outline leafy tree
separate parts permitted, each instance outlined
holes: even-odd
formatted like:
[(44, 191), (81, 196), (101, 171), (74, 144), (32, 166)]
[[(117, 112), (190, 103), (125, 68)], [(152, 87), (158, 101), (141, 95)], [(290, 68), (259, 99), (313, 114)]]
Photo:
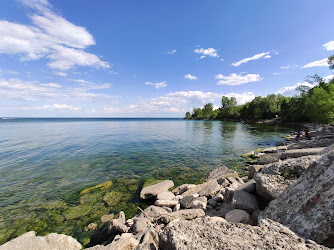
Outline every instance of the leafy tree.
[(211, 103), (207, 103), (209, 104), (205, 104), (203, 109), (202, 110), (202, 114), (204, 119), (210, 119), (212, 117), (213, 113), (213, 104)]
[(329, 57), (328, 60), (329, 68), (333, 70), (334, 70), (334, 55), (333, 55)]
[(190, 113), (191, 112), (186, 112), (185, 119), (191, 119), (192, 117)]
[(195, 119), (202, 119), (203, 115), (202, 113), (202, 109), (200, 108), (194, 108), (193, 111), (192, 117)]

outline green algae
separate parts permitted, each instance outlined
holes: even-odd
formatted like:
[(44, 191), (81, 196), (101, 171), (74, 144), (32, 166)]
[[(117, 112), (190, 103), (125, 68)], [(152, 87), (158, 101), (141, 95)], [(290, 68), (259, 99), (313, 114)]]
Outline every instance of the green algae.
[(104, 195), (103, 200), (109, 207), (114, 206), (121, 200), (121, 194), (114, 191), (110, 191), (112, 192), (109, 192)]
[(101, 183), (92, 187), (87, 188), (81, 191), (80, 194), (82, 195), (94, 190), (101, 190), (99, 191), (109, 189), (112, 185), (113, 184), (112, 181), (107, 181), (102, 183)]
[(82, 217), (86, 215), (90, 212), (91, 208), (90, 206), (86, 205), (81, 205), (71, 208), (63, 213), (63, 216), (64, 214), (66, 220), (71, 220), (76, 219)]

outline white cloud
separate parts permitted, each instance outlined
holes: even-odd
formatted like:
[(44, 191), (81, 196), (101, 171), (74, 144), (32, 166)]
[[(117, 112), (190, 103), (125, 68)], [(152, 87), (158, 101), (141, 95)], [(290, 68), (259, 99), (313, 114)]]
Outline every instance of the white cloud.
[(280, 69), (287, 69), (300, 67), (298, 65), (294, 64), (288, 64), (290, 65), (280, 67)]
[(311, 62), (307, 64), (300, 68), (318, 67), (325, 67), (323, 66), (327, 67), (329, 66), (328, 61), (328, 59), (326, 58), (323, 59), (318, 61)]
[(44, 105), (44, 106), (40, 108), (43, 109), (49, 109), (53, 110), (55, 109), (63, 111), (69, 110), (72, 111), (77, 111), (83, 109), (79, 107), (75, 107), (65, 104), (52, 104), (54, 105), (49, 106), (51, 105)]
[(232, 85), (230, 86), (245, 84), (245, 83), (261, 81), (264, 78), (261, 78), (259, 74), (257, 74), (237, 75), (236, 73), (232, 73), (232, 74), (228, 76), (224, 76), (223, 74), (219, 74), (215, 76), (216, 77), (214, 78), (219, 80), (217, 84), (218, 85)]
[(173, 55), (178, 51), (175, 49), (173, 50), (168, 51), (164, 54)]
[(298, 83), (292, 86), (287, 86), (279, 89), (275, 94), (280, 94), (286, 96), (293, 96), (297, 94), (297, 88), (301, 86), (305, 86), (311, 88), (315, 87), (314, 86), (313, 84), (306, 82), (301, 82), (303, 83)]
[(227, 96), (228, 98), (235, 97), (237, 101), (237, 102), (238, 105), (242, 105), (253, 100), (256, 97), (254, 93), (252, 92), (248, 92), (240, 94), (234, 93), (230, 93), (223, 96)]
[(280, 75), (284, 73), (282, 73), (273, 73), (273, 75)]
[(266, 52), (258, 54), (257, 54), (251, 57), (243, 59), (237, 62), (231, 64), (235, 67), (237, 67), (244, 63), (248, 63), (249, 61), (256, 60), (263, 58), (271, 58), (270, 53), (271, 52)]
[(326, 49), (327, 50), (329, 51), (334, 50), (334, 41), (331, 41), (323, 45)]
[(102, 111), (110, 113), (119, 112), (120, 110), (116, 108), (112, 107), (106, 107), (102, 109), (104, 110)]
[(162, 88), (167, 86), (166, 81), (162, 81), (164, 82), (152, 83), (154, 82), (145, 82), (145, 85), (151, 85), (155, 87), (157, 89)]
[(20, 54), (20, 60), (26, 61), (29, 60), (35, 60), (46, 57), (52, 60), (47, 65), (53, 69), (64, 70), (68, 70), (76, 66), (93, 66), (101, 68), (110, 68), (108, 63), (100, 60), (98, 56), (82, 51), (87, 47), (95, 44), (93, 37), (84, 27), (77, 26), (56, 14), (51, 9), (51, 5), (45, 0), (21, 0), (22, 3), (32, 8), (37, 13), (30, 16), (33, 26), (10, 22), (4, 20), (0, 21), (0, 53), (11, 54)]
[(323, 77), (323, 80), (327, 82), (332, 80), (334, 77), (334, 75), (329, 75), (325, 77)]
[(79, 83), (80, 86), (83, 86), (84, 89), (104, 89), (109, 88), (113, 85), (109, 83), (101, 84), (97, 84), (93, 82), (91, 82), (81, 79), (70, 79), (70, 81), (73, 81)]
[(55, 75), (60, 76), (67, 76), (67, 73), (65, 72), (54, 72), (51, 74)]
[(19, 75), (19, 73), (15, 71), (11, 70), (7, 70), (7, 72), (8, 74)]
[(56, 83), (49, 83), (45, 84), (39, 84), (42, 86), (56, 88), (61, 88), (61, 85), (60, 85)]
[(119, 73), (114, 71), (109, 71), (108, 74), (115, 75), (119, 75)]
[(201, 55), (200, 58), (201, 59), (205, 58), (206, 56), (215, 57), (219, 57), (218, 53), (217, 55), (217, 50), (213, 48), (209, 48), (205, 49), (201, 48), (199, 49), (195, 49), (193, 52), (197, 54), (200, 54)]
[(196, 80), (199, 78), (195, 76), (190, 75), (192, 74), (188, 74), (184, 76), (184, 78), (192, 80)]

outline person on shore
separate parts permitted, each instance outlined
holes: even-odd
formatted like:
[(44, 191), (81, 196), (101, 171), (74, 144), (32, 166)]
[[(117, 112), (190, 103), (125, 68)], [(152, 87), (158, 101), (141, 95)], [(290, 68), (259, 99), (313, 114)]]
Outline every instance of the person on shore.
[(297, 131), (297, 134), (295, 140), (296, 138), (296, 142), (300, 142), (301, 136), (301, 131)]
[(309, 129), (305, 129), (307, 130), (304, 130), (305, 134), (305, 137), (310, 140), (311, 140), (311, 135), (309, 131)]

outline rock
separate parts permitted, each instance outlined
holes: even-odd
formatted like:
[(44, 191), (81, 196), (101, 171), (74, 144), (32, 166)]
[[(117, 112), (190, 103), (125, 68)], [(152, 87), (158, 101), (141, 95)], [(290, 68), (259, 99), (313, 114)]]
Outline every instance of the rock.
[[(150, 218), (154, 219), (154, 220), (159, 218), (160, 216), (164, 214), (168, 214), (168, 213), (164, 208), (152, 205), (143, 210)], [(145, 214), (143, 213), (139, 213), (141, 214), (137, 215), (133, 218), (134, 220), (138, 218), (143, 218), (141, 217), (147, 218)]]
[(278, 162), (279, 160), (279, 158), (278, 154), (264, 154), (259, 157), (257, 162), (259, 163), (257, 164), (263, 165), (271, 163)]
[(139, 242), (135, 239), (131, 233), (123, 233), (119, 239), (114, 239), (112, 243), (106, 246), (106, 249), (110, 249), (125, 250), (129, 250), (136, 249), (139, 244)]
[(255, 210), (252, 214), (250, 220), (250, 224), (254, 226), (258, 225), (258, 222), (259, 216), (261, 212), (261, 210)]
[(71, 208), (64, 212), (63, 215), (64, 215), (66, 220), (70, 220), (75, 219), (82, 217), (86, 215), (90, 212), (91, 208), (91, 206), (87, 205), (80, 205)]
[(172, 207), (179, 203), (178, 201), (174, 200), (156, 200), (154, 204), (156, 206), (165, 207), (163, 206), (168, 207)]
[(239, 186), (238, 187), (236, 190), (240, 190), (250, 193), (254, 192), (256, 188), (256, 181), (252, 179), (247, 182)]
[(179, 201), (182, 207), (185, 208), (190, 208), (190, 205), (193, 200), (199, 196), (198, 194), (193, 194), (191, 195), (183, 196), (183, 198)]
[(169, 191), (168, 190), (168, 189), (174, 186), (174, 182), (170, 180), (166, 180), (150, 186), (148, 186), (143, 188), (140, 193), (140, 198), (142, 199), (146, 199), (154, 197), (158, 195), (160, 193)]
[(205, 214), (203, 210), (201, 209), (188, 209), (186, 210), (181, 210), (164, 215), (162, 215), (160, 219), (162, 223), (166, 224), (175, 219), (187, 220), (192, 219), (199, 217), (205, 216)]
[(244, 182), (242, 178), (238, 177), (234, 178), (240, 183), (238, 184), (244, 184)]
[(237, 190), (239, 191), (235, 191), (233, 196), (232, 203), (232, 204), (234, 208), (238, 208), (246, 211), (251, 214), (252, 213), (256, 210), (259, 209), (259, 206), (257, 198), (253, 195), (248, 193), (241, 190)]
[(134, 220), (134, 224), (132, 226), (132, 230), (134, 233), (138, 233), (146, 231), (148, 227), (151, 222), (151, 220), (147, 218), (140, 218), (136, 220)]
[(222, 167), (217, 168), (212, 171), (206, 175), (203, 179), (206, 181), (213, 179), (217, 180), (220, 179), (230, 177), (239, 177), (238, 173), (236, 171), (228, 169), (226, 166), (222, 166)]
[(114, 191), (110, 192), (109, 192), (104, 195), (103, 200), (107, 205), (108, 206), (114, 206), (119, 203), (120, 199), (121, 199), (121, 195), (118, 193)]
[(234, 223), (241, 223), (248, 224), (250, 221), (250, 216), (246, 211), (238, 209), (234, 209), (225, 214), (225, 219), (226, 221)]
[(109, 222), (114, 218), (114, 214), (110, 214), (106, 215), (103, 215), (100, 219), (100, 220), (102, 223)]
[(72, 250), (79, 249), (83, 249), (80, 243), (72, 237), (62, 234), (51, 233), (51, 234), (44, 236), (36, 236), (34, 231), (30, 231), (18, 237), (13, 239), (6, 243), (0, 246), (0, 250), (5, 250), (22, 249), (26, 250), (47, 249), (61, 250), (64, 249)]
[(310, 148), (300, 149), (288, 150), (282, 153), (280, 157), (280, 159), (285, 160), (283, 159), (294, 158), (310, 155), (314, 155), (319, 153), (326, 148), (322, 147), (319, 147), (321, 148)]
[(219, 184), (218, 184), (216, 180), (209, 180), (209, 181), (199, 185), (183, 193), (182, 195), (185, 196), (193, 194), (197, 194), (197, 193), (201, 196), (206, 196), (210, 198), (214, 196), (221, 188)]
[(287, 228), (276, 222), (268, 220), (263, 221), (259, 226), (253, 226), (242, 224), (227, 223), (213, 220), (206, 217), (204, 218), (198, 218), (190, 221), (180, 220), (171, 227), (166, 227), (159, 232), (160, 243), (159, 244), (159, 248), (164, 249), (289, 249), (296, 250), (319, 249), (325, 249), (325, 247), (310, 242), (306, 242), (303, 238), (299, 237)]
[(236, 178), (232, 177), (228, 177), (227, 180), (232, 184), (236, 184), (237, 187), (238, 185), (239, 187), (240, 183)]
[(184, 193), (186, 191), (192, 188), (196, 187), (196, 185), (194, 184), (184, 184), (180, 186), (172, 190), (172, 191), (175, 195), (179, 195)]
[(222, 195), (219, 191), (212, 199), (213, 200), (217, 203), (221, 203), (224, 199), (223, 193)]
[(119, 214), (119, 218), (117, 219), (113, 219), (110, 223), (108, 227), (108, 231), (110, 234), (114, 234), (123, 233), (127, 232), (128, 228), (125, 224), (125, 215), (123, 211), (122, 210)]
[(175, 205), (173, 209), (173, 212), (180, 210), (180, 203), (179, 203)]
[(134, 220), (132, 219), (128, 219), (126, 222), (126, 226), (131, 227), (132, 227), (133, 223), (134, 225)]
[(286, 145), (281, 145), (283, 146), (277, 146), (277, 150), (279, 151), (283, 151), (288, 149)]
[(205, 210), (206, 210), (207, 200), (207, 198), (205, 197), (197, 197), (199, 198), (195, 198), (190, 204), (190, 208), (196, 208), (194, 209), (199, 208)]
[(180, 200), (184, 197), (181, 195), (177, 195), (176, 197), (175, 195), (175, 200)]
[(172, 209), (169, 207), (162, 206), (164, 207), (161, 208), (164, 208), (168, 213), (172, 212)]
[(208, 200), (207, 204), (209, 205), (213, 208), (217, 206), (217, 202), (213, 199), (215, 198)]
[(248, 168), (249, 173), (248, 178), (251, 179), (252, 179), (255, 173), (261, 170), (264, 166), (262, 165), (250, 165)]
[(262, 149), (262, 151), (260, 152), (265, 153), (274, 153), (278, 150), (277, 149), (276, 147), (270, 147)]
[(175, 195), (171, 192), (170, 191), (166, 192), (163, 192), (158, 194), (156, 198), (158, 199), (156, 200), (171, 200), (175, 199)]
[(154, 227), (150, 226), (145, 232), (139, 241), (140, 243), (136, 250), (145, 250), (158, 249), (159, 245), (159, 237), (157, 231)]
[(254, 179), (256, 182), (256, 190), (258, 194), (266, 200), (270, 201), (278, 197), (286, 188), (297, 180), (306, 169), (318, 159), (321, 157), (317, 155), (318, 156), (305, 156), (300, 158), (290, 159), (266, 165), (266, 166), (261, 169), (261, 171), (255, 174)]
[(91, 223), (87, 226), (83, 228), (85, 229), (83, 231), (87, 232), (86, 231), (96, 230), (97, 228), (97, 224), (95, 223)]
[(233, 210), (233, 207), (231, 203), (222, 203), (222, 204), (217, 206), (214, 210), (208, 210), (206, 211), (206, 215), (210, 216), (225, 217), (225, 216), (229, 211)]
[(281, 195), (274, 200), (270, 202), (268, 207), (260, 214), (260, 218), (269, 218), (278, 221), (303, 237), (313, 240), (319, 243), (330, 247), (334, 247), (334, 206), (334, 144), (322, 152), (323, 156), (311, 165), (296, 182), (284, 190)]
[(215, 222), (219, 222), (228, 223), (224, 218), (216, 216), (212, 216), (214, 217), (208, 217), (209, 219)]

